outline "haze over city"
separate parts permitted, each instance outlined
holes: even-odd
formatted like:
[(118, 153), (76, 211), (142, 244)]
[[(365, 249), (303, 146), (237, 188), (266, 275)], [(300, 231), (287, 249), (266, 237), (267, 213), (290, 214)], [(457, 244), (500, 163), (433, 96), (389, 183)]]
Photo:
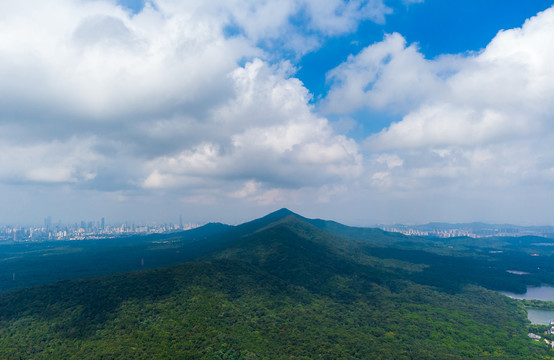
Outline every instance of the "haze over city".
[(58, 222), (105, 221), (168, 222), (197, 224), (212, 221), (239, 223), (284, 207), (311, 218), (327, 218), (354, 225), (476, 221), (530, 225), (554, 225), (554, 67), (554, 9), (552, 1), (491, 1), (391, 0), (343, 1), (339, 0), (197, 1), (157, 0), (143, 1), (59, 0), (54, 2), (22, 0), (0, 3), (0, 224)]

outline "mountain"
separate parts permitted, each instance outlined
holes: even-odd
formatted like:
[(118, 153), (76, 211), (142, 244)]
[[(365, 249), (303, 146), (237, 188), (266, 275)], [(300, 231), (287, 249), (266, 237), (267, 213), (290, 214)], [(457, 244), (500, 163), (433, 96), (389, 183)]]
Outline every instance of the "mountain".
[(294, 213), (280, 218), (271, 216), (274, 221), (268, 225), (259, 222), (260, 227), (250, 233), (243, 235), (232, 244), (224, 249), (208, 254), (205, 258), (228, 259), (246, 261), (267, 272), (297, 286), (301, 286), (312, 291), (331, 291), (330, 283), (334, 279), (357, 275), (358, 287), (365, 284), (382, 282), (390, 276), (388, 273), (358, 261), (360, 256), (359, 250), (366, 247), (366, 243), (347, 240), (324, 231), (310, 224)]
[[(509, 286), (521, 283), (521, 278), (502, 270), (503, 258), (487, 257), (483, 254), (444, 254), (420, 250), (405, 242), (424, 247), (427, 240), (412, 239), (380, 231), (348, 228), (336, 223), (307, 219), (283, 209), (259, 219), (235, 227), (219, 226), (210, 234), (202, 234), (202, 230), (184, 240), (175, 235), (156, 239), (174, 250), (198, 249), (185, 256), (193, 260), (172, 266), (60, 282), (6, 292), (0, 295), (0, 358), (51, 359), (176, 359), (455, 359), (478, 358), (517, 359), (553, 359), (551, 350), (526, 338), (529, 326), (521, 303), (483, 288), (490, 275)], [(153, 241), (141, 238), (139, 243), (152, 245)], [(350, 237), (338, 235), (350, 231)]]
[(232, 226), (216, 223), (210, 223), (201, 227), (186, 231), (166, 234), (156, 234), (145, 236), (124, 236), (111, 239), (70, 241), (26, 242), (0, 244), (0, 292), (8, 290), (70, 279), (77, 279), (91, 276), (166, 266), (192, 260), (199, 255), (221, 246), (226, 238), (217, 236), (231, 230)]

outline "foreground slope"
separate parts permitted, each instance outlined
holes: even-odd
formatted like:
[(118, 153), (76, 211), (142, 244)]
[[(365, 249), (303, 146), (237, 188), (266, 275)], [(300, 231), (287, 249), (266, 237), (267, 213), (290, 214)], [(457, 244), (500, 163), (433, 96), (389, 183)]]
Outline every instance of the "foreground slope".
[(378, 255), (386, 248), (369, 245), (367, 241), (349, 240), (316, 227), (298, 216), (284, 210), (264, 218), (233, 228), (217, 243), (221, 245), (194, 262), (158, 269), (63, 282), (6, 293), (0, 296), (0, 358), (72, 358), (77, 359), (120, 358), (287, 359), (453, 359), (472, 358), (527, 359), (551, 358), (551, 350), (528, 341), (525, 313), (515, 301), (471, 284), (461, 284), (454, 292), (418, 280), (417, 276), (433, 266)]

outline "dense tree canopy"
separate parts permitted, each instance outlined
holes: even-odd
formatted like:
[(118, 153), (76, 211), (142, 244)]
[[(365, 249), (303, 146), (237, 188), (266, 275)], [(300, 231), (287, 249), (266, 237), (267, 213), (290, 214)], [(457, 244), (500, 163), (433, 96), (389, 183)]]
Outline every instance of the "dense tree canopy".
[[(373, 237), (346, 237), (322, 229), (295, 215), (280, 214), (207, 236), (204, 244), (211, 244), (199, 252), (195, 261), (160, 268), (75, 280), (69, 280), (7, 292), (0, 295), (0, 358), (99, 359), (103, 358), (162, 359), (457, 359), (472, 358), (523, 359), (554, 359), (554, 353), (546, 344), (532, 341), (527, 336), (529, 325), (523, 304), (485, 288), (517, 289), (527, 278), (514, 276), (502, 270), (502, 261), (475, 253), (448, 252), (440, 247), (426, 250), (428, 240), (422, 239), (418, 246), (406, 244), (406, 238), (373, 232)], [(383, 246), (389, 236), (389, 246)]]

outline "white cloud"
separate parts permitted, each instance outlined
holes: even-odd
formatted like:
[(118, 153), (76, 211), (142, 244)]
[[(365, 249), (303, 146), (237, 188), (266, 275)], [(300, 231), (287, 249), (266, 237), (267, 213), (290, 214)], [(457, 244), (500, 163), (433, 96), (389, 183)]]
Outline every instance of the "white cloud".
[[(228, 181), (233, 184), (226, 193), (237, 192), (244, 180), (262, 184), (254, 197), (273, 188), (319, 185), (323, 182), (353, 176), (358, 170), (361, 159), (355, 142), (334, 132), (326, 120), (316, 116), (309, 105), (310, 95), (298, 80), (290, 76), (295, 70), (291, 64), (274, 57), (282, 54), (267, 51), (272, 43), (301, 54), (318, 46), (324, 37), (352, 31), (361, 20), (381, 21), (390, 10), (379, 0), (346, 2), (333, 0), (325, 3), (304, 0), (266, 1), (242, 0), (202, 2), (167, 0), (147, 1), (144, 8), (135, 15), (111, 1), (60, 0), (55, 2), (22, 0), (0, 3), (0, 117), (2, 161), (0, 180), (16, 186), (17, 182), (63, 184), (109, 191), (127, 191), (179, 189), (193, 193), (220, 187)], [(226, 32), (234, 27), (235, 34)], [(279, 198), (267, 195), (264, 199)], [(195, 198), (205, 198), (198, 193)]]
[[(212, 17), (216, 16), (219, 23), (232, 26), (242, 35), (254, 43), (266, 42), (276, 42), (285, 47), (302, 54), (319, 46), (321, 36), (329, 36), (340, 35), (355, 30), (360, 21), (367, 20), (382, 23), (386, 15), (392, 13), (391, 9), (384, 5), (383, 0), (356, 0), (352, 1), (334, 0), (317, 1), (311, 0), (270, 0), (266, 1), (248, 0), (221, 0), (206, 2), (200, 2), (169, 0), (155, 0), (156, 7), (167, 13), (187, 13), (192, 14), (196, 17), (208, 14)], [(312, 32), (312, 36), (308, 35), (304, 30)], [(290, 22), (293, 17), (296, 21)]]
[[(389, 108), (402, 109), (405, 115), (402, 120), (369, 137), (365, 144), (373, 151), (398, 152), (398, 156), (410, 151), (424, 153), (428, 151), (436, 153), (442, 149), (460, 149), (456, 151), (443, 152), (442, 156), (436, 158), (444, 174), (463, 174), (471, 163), (459, 166), (459, 171), (447, 170), (442, 162), (446, 157), (453, 161), (455, 154), (464, 153), (463, 157), (471, 159), (470, 153), (486, 149), (495, 160), (491, 165), (496, 168), (495, 163), (504, 161), (505, 146), (512, 144), (524, 145), (526, 151), (535, 148), (537, 141), (543, 142), (542, 135), (552, 133), (551, 119), (554, 114), (554, 71), (551, 65), (554, 52), (554, 9), (549, 9), (524, 23), (523, 27), (499, 32), (489, 45), (479, 53), (453, 57), (440, 57), (434, 60), (426, 60), (414, 45), (407, 46), (404, 39), (398, 34), (389, 35), (381, 42), (370, 46), (329, 73), (329, 78), (335, 82), (326, 100), (327, 110), (338, 112), (351, 112), (363, 107), (380, 110)], [(406, 167), (418, 167), (414, 158), (403, 162)], [(420, 174), (430, 174), (435, 171), (421, 169)], [(436, 162), (429, 157), (430, 164)]]
[[(546, 131), (551, 131), (550, 119), (554, 114), (554, 72), (550, 61), (554, 56), (554, 47), (549, 39), (554, 38), (554, 7), (525, 22), (522, 28), (501, 31), (481, 53), (467, 56), (457, 62), (458, 70), (442, 80), (439, 85), (426, 86), (425, 82), (421, 82), (418, 91), (423, 98), (420, 102), (420, 107), (410, 112), (402, 120), (370, 139), (371, 144), (381, 147), (423, 147), (449, 144), (466, 145), (484, 144), (493, 141), (507, 141), (511, 139), (532, 138)], [(438, 79), (440, 74), (431, 66), (425, 71)], [(440, 62), (441, 59), (429, 63)]]
[(78, 139), (74, 138), (64, 142), (40, 143), (24, 146), (4, 139), (0, 140), (0, 181), (11, 183), (26, 183), (30, 182), (49, 183), (76, 183), (94, 179), (96, 175), (95, 171), (96, 163), (103, 160), (100, 156), (91, 151), (95, 143), (94, 139)]
[(375, 157), (375, 162), (380, 164), (384, 164), (386, 165), (388, 169), (392, 169), (396, 167), (402, 166), (404, 162), (403, 161), (398, 155), (394, 154), (388, 154), (384, 153), (376, 156)]
[[(0, 24), (2, 35), (0, 42), (0, 73), (4, 80), (0, 86), (0, 92), (4, 103), (0, 111), (16, 113), (14, 116), (40, 115), (27, 109), (17, 110), (23, 100), (28, 107), (63, 116), (75, 116), (103, 121), (145, 114), (176, 111), (181, 106), (218, 93), (218, 89), (226, 87), (221, 82), (239, 59), (257, 53), (252, 46), (240, 38), (224, 40), (220, 26), (207, 16), (191, 18), (189, 14), (174, 14), (162, 13), (148, 6), (139, 14), (133, 17), (121, 9), (107, 3), (63, 0), (55, 3), (24, 1), (18, 6), (11, 6), (9, 17)], [(27, 5), (32, 3), (34, 9), (30, 12)]]
[[(366, 150), (374, 155), (365, 161), (366, 188), (411, 202), (424, 202), (439, 209), (446, 199), (466, 210), (478, 203), (503, 204), (524, 209), (537, 216), (526, 202), (535, 203), (544, 210), (552, 184), (552, 166), (554, 162), (554, 128), (551, 123), (554, 116), (554, 69), (551, 64), (554, 56), (554, 7), (526, 21), (522, 28), (500, 31), (487, 47), (476, 53), (442, 56), (432, 60), (426, 59), (419, 51), (416, 44), (409, 45), (400, 34), (387, 35), (383, 41), (369, 46), (327, 74), (332, 87), (322, 104), (328, 112), (349, 115), (361, 109), (399, 113), (403, 118), (366, 139), (364, 143)], [(473, 209), (476, 215), (488, 216), (480, 210)], [(522, 211), (513, 211), (529, 219)]]
[(243, 188), (239, 190), (232, 192), (232, 193), (228, 195), (233, 198), (245, 198), (250, 196), (258, 192), (260, 185), (260, 184), (254, 181), (250, 180), (245, 183)]
[[(330, 208), (341, 198), (356, 203), (361, 214), (376, 199), (384, 205), (390, 193), (400, 198), (438, 196), (458, 189), (487, 198), (510, 191), (524, 190), (540, 201), (539, 193), (552, 184), (554, 171), (552, 116), (554, 112), (553, 36), (553, 9), (547, 11), (528, 21), (522, 28), (500, 32), (484, 51), (478, 53), (426, 59), (415, 44), (408, 44), (400, 34), (394, 34), (354, 55), (327, 76), (332, 88), (323, 104), (326, 113), (340, 114), (344, 121), (333, 124), (315, 112), (309, 91), (294, 76), (294, 65), (282, 59), (284, 53), (292, 60), (320, 46), (326, 38), (354, 31), (362, 20), (381, 22), (391, 11), (382, 0), (353, 1), (273, 0), (190, 1), (152, 0), (137, 15), (115, 5), (115, 1), (61, 0), (54, 2), (22, 0), (0, 3), (0, 189), (19, 195), (28, 190), (27, 205), (41, 196), (51, 204), (79, 203), (79, 196), (94, 194), (98, 201), (86, 200), (91, 208), (123, 203), (116, 209), (139, 213), (138, 203), (158, 214), (171, 201), (210, 208), (215, 202), (224, 209), (234, 209), (236, 201), (251, 208), (306, 204), (315, 199)], [(359, 109), (402, 115), (402, 120), (366, 140), (362, 146), (344, 134), (360, 128), (347, 119)]]
[(442, 85), (441, 74), (457, 63), (454, 58), (447, 58), (436, 61), (427, 61), (414, 44), (407, 46), (404, 38), (398, 32), (387, 36), (383, 41), (367, 47), (357, 55), (349, 57), (347, 61), (328, 73), (327, 77), (332, 86), (323, 104), (325, 111), (333, 113), (348, 113), (359, 109), (368, 108), (393, 112), (404, 112), (412, 109), (432, 95), (439, 93)]
[(357, 0), (345, 2), (338, 0), (308, 0), (305, 2), (311, 16), (311, 21), (310, 26), (319, 31), (332, 35), (353, 31), (361, 20), (369, 19), (378, 23), (384, 23), (385, 19), (385, 15), (392, 13), (392, 10), (385, 5), (382, 0), (375, 0), (363, 1)]
[[(327, 121), (314, 115), (307, 103), (309, 94), (297, 79), (284, 77), (279, 69), (273, 69), (258, 59), (234, 71), (231, 76), (235, 84), (235, 98), (213, 111), (207, 122), (214, 124), (210, 141), (198, 146), (184, 150), (175, 155), (156, 158), (149, 162), (150, 172), (144, 183), (144, 187), (176, 187), (189, 186), (198, 179), (206, 180), (239, 179), (251, 181), (245, 189), (233, 193), (236, 197), (259, 196), (257, 189), (261, 183), (273, 188), (312, 186), (354, 177), (360, 173), (362, 159), (355, 142), (341, 135), (336, 135)], [(265, 203), (276, 196), (267, 196), (260, 202)]]
[(518, 138), (522, 136), (536, 134), (537, 128), (536, 124), (530, 124), (524, 114), (509, 113), (504, 110), (490, 108), (482, 109), (466, 104), (455, 105), (447, 103), (441, 103), (430, 105), (425, 105), (405, 116), (402, 121), (393, 124), (378, 134), (371, 136), (366, 142), (370, 148), (377, 150), (384, 149), (418, 148), (432, 146), (447, 146), (451, 145), (470, 146)]

